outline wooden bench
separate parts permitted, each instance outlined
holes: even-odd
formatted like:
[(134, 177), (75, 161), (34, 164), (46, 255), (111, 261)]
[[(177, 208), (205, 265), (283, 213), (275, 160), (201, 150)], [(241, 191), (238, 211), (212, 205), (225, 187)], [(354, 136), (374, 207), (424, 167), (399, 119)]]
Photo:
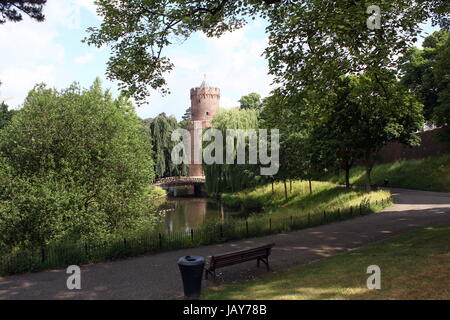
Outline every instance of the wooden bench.
[(244, 262), (253, 260), (257, 260), (257, 267), (259, 267), (261, 261), (266, 265), (267, 270), (270, 270), (268, 260), (272, 247), (276, 244), (272, 243), (260, 247), (227, 253), (219, 255), (211, 256), (208, 267), (205, 270), (205, 279), (208, 279), (208, 274), (212, 275), (215, 281), (216, 275), (216, 269)]

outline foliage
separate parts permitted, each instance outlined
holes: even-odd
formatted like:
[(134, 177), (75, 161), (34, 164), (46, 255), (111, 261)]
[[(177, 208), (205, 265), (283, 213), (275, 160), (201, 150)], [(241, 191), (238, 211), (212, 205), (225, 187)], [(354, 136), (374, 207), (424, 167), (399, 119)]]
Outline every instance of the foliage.
[(285, 189), (285, 197), (287, 202), (287, 186), (286, 181), (290, 179), (303, 179), (312, 180), (320, 170), (318, 165), (319, 163), (315, 157), (309, 137), (309, 131), (308, 124), (310, 123), (309, 119), (312, 109), (307, 106), (304, 92), (300, 93), (295, 96), (283, 96), (279, 91), (275, 91), (272, 95), (263, 100), (263, 108), (260, 115), (261, 121), (261, 127), (272, 129), (278, 129), (280, 133), (280, 167), (278, 172), (272, 179), (284, 181)]
[(13, 116), (17, 111), (15, 110), (8, 110), (8, 106), (6, 103), (2, 102), (0, 105), (0, 129), (1, 129), (7, 125), (11, 120)]
[(13, 22), (18, 22), (22, 20), (22, 13), (24, 13), (28, 16), (37, 21), (44, 21), (44, 16), (42, 12), (43, 8), (47, 1), (48, 0), (2, 0), (0, 3), (0, 24), (2, 24), (9, 20)]
[(450, 65), (449, 61), (450, 51), (450, 37), (447, 31), (447, 38), (445, 43), (439, 53), (437, 54), (435, 71), (436, 69), (436, 76), (440, 81), (438, 86), (439, 90), (438, 97), (437, 106), (433, 115), (435, 121), (437, 125), (446, 126), (446, 129), (443, 137), (443, 141), (450, 145)]
[(159, 178), (175, 176), (183, 176), (187, 175), (187, 165), (174, 165), (171, 159), (171, 152), (176, 143), (171, 140), (171, 133), (179, 127), (176, 120), (173, 116), (168, 116), (164, 113), (160, 113), (157, 117), (144, 120), (145, 125), (148, 127), (149, 133), (152, 140), (153, 151), (155, 166), (155, 172), (156, 178)]
[[(450, 192), (450, 155), (446, 155), (421, 159), (399, 161), (392, 163), (375, 165), (372, 172), (373, 182), (378, 185), (383, 185), (385, 179), (389, 180), (389, 186), (408, 189), (412, 189), (445, 192)], [(350, 183), (358, 185), (364, 185), (364, 168), (359, 166), (354, 168), (350, 172)], [(336, 183), (343, 183), (344, 180), (342, 176), (338, 175), (333, 177), (329, 180)]]
[(153, 222), (150, 184), (154, 176), (150, 141), (129, 100), (123, 97), (114, 100), (108, 92), (103, 92), (98, 78), (89, 90), (81, 90), (76, 83), (61, 91), (38, 85), (28, 94), (23, 108), (0, 133), (0, 245), (4, 247), (37, 247), (56, 242), (101, 239), (147, 226)]
[(242, 109), (253, 109), (259, 111), (261, 110), (262, 106), (261, 96), (257, 93), (251, 93), (249, 94), (241, 97), (239, 101), (241, 110)]
[[(221, 110), (213, 117), (212, 124), (212, 128), (218, 129), (222, 133), (223, 139), (223, 153), (222, 164), (217, 163), (211, 164), (202, 164), (206, 179), (205, 187), (209, 195), (216, 195), (223, 192), (228, 191), (234, 192), (256, 185), (264, 178), (259, 175), (259, 165), (249, 164), (247, 160), (244, 164), (237, 164), (237, 157), (235, 149), (232, 157), (234, 157), (233, 164), (226, 164), (226, 137), (227, 129), (249, 129), (258, 130), (257, 110), (243, 109), (233, 108), (235, 109)], [(245, 139), (245, 151), (247, 156), (249, 150), (249, 145)], [(236, 136), (234, 140), (235, 147), (240, 142)], [(205, 142), (204, 148), (215, 140), (211, 142)]]
[[(397, 84), (396, 78), (386, 72), (383, 80), (376, 74), (362, 74), (358, 76), (340, 77), (334, 88), (321, 100), (322, 118), (316, 119), (312, 122), (312, 132), (310, 137), (317, 159), (330, 169), (337, 166), (348, 172), (355, 161), (361, 159), (366, 168), (367, 178), (367, 187), (370, 188), (370, 174), (376, 155), (382, 146), (391, 141), (398, 141), (411, 146), (417, 145), (420, 141), (412, 134), (422, 127), (423, 118), (421, 114), (422, 106), (414, 97)], [(350, 185), (347, 178), (346, 185)]]
[(173, 69), (173, 64), (162, 50), (171, 44), (183, 40), (199, 30), (212, 38), (243, 27), (250, 18), (263, 17), (268, 21), (269, 45), (266, 51), (270, 70), (278, 82), (284, 84), (291, 93), (307, 85), (324, 87), (332, 81), (334, 72), (342, 74), (359, 72), (380, 66), (391, 67), (399, 56), (413, 43), (421, 30), (416, 26), (430, 18), (444, 25), (448, 15), (446, 2), (442, 0), (424, 0), (378, 1), (383, 14), (382, 29), (373, 31), (368, 29), (366, 23), (369, 16), (366, 11), (371, 2), (365, 1), (352, 2), (336, 0), (283, 1), (279, 0), (204, 0), (190, 1), (166, 0), (162, 1), (146, 0), (119, 0), (112, 2), (108, 0), (97, 0), (98, 13), (103, 19), (101, 26), (88, 29), (89, 35), (84, 41), (94, 46), (111, 45), (112, 53), (107, 68), (109, 78), (120, 80), (122, 89), (140, 102), (150, 95), (150, 88), (167, 93), (165, 74)]
[(435, 122), (442, 124), (447, 122), (440, 121), (439, 110), (445, 108), (445, 104), (448, 100), (448, 94), (450, 86), (448, 78), (450, 77), (448, 62), (448, 55), (450, 52), (450, 46), (449, 31), (441, 30), (435, 32), (426, 38), (422, 44), (423, 49), (412, 47), (405, 56), (400, 70), (402, 75), (401, 83), (417, 96), (424, 105), (424, 116), (427, 121), (435, 120)]
[(393, 1), (383, 0), (376, 3), (381, 13), (381, 28), (369, 29), (367, 23), (369, 16), (366, 9), (375, 3), (367, 1), (325, 1), (307, 0), (294, 4), (290, 2), (283, 2), (271, 8), (268, 14), (270, 24), (267, 29), (269, 36), (269, 44), (264, 53), (269, 62), (269, 69), (275, 80), (287, 94), (293, 95), (297, 90), (309, 88), (325, 93), (342, 74), (355, 75), (365, 72), (376, 73), (382, 75), (387, 70), (395, 69), (398, 65), (399, 59), (416, 40), (421, 31), (417, 26), (435, 14), (428, 1), (417, 1), (411, 0)]

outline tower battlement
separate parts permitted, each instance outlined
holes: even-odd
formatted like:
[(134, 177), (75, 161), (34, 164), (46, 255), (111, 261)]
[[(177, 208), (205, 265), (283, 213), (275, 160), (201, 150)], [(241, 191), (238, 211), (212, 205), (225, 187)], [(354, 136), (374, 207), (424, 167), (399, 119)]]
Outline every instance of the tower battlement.
[(207, 95), (215, 98), (220, 99), (220, 90), (219, 88), (211, 87), (198, 87), (190, 89), (190, 92), (191, 100), (193, 96), (205, 96)]

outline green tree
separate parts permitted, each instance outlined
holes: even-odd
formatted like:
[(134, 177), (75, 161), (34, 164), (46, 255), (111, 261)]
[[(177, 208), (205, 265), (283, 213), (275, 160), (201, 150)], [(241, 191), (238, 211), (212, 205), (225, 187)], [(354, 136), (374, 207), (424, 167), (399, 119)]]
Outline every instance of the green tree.
[(35, 87), (27, 96), (23, 108), (0, 133), (0, 245), (9, 248), (20, 246), (40, 246), (50, 243), (91, 239), (100, 239), (150, 226), (155, 219), (149, 197), (150, 185), (154, 178), (151, 145), (145, 129), (128, 99), (122, 96), (114, 100), (108, 92), (103, 92), (98, 78), (89, 90), (82, 90), (76, 83), (61, 91), (46, 88), (43, 84)]
[[(223, 139), (223, 153), (222, 164), (217, 163), (211, 164), (203, 163), (203, 169), (205, 174), (206, 182), (205, 186), (209, 195), (216, 195), (225, 192), (236, 192), (246, 188), (255, 186), (263, 179), (259, 174), (259, 166), (254, 164), (249, 164), (247, 160), (245, 162), (245, 164), (237, 164), (237, 156), (235, 151), (233, 154), (233, 164), (226, 164), (226, 135), (228, 129), (251, 129), (258, 130), (258, 125), (257, 112), (254, 110), (246, 110), (235, 108), (227, 110), (221, 110), (213, 117), (212, 128), (217, 129), (222, 133)], [(249, 146), (247, 139), (243, 141), (247, 159), (248, 159)], [(211, 142), (204, 142), (204, 149), (213, 142), (216, 142), (213, 137)], [(236, 136), (233, 141), (236, 147), (239, 142)], [(216, 152), (212, 152), (214, 156)]]
[(405, 56), (400, 71), (402, 75), (401, 83), (417, 96), (424, 105), (424, 115), (426, 120), (433, 122), (438, 121), (434, 116), (435, 111), (441, 104), (445, 104), (446, 99), (439, 97), (445, 95), (444, 91), (448, 90), (448, 86), (450, 74), (448, 68), (448, 55), (446, 55), (450, 49), (449, 31), (441, 30), (435, 32), (426, 38), (422, 44), (423, 49), (412, 47)]
[(443, 136), (443, 140), (449, 144), (450, 138), (450, 66), (449, 62), (450, 52), (450, 37), (447, 37), (446, 43), (439, 52), (436, 59), (436, 77), (440, 79), (438, 89), (439, 87), (438, 102), (435, 110), (433, 114), (434, 120), (436, 124), (441, 126), (445, 126), (445, 130)]
[(265, 128), (278, 129), (280, 133), (280, 167), (278, 172), (273, 178), (274, 181), (282, 181), (284, 185), (286, 202), (288, 198), (287, 181), (298, 179), (306, 180), (310, 182), (310, 192), (312, 192), (312, 180), (319, 177), (324, 168), (315, 147), (315, 142), (311, 138), (311, 124), (315, 123), (320, 117), (312, 111), (315, 109), (308, 102), (308, 94), (305, 92), (300, 92), (295, 96), (284, 96), (281, 91), (275, 90), (272, 95), (263, 100), (263, 108), (260, 115), (261, 119), (261, 127)]
[(261, 110), (262, 106), (261, 96), (257, 93), (251, 93), (249, 94), (241, 97), (239, 101), (241, 110), (242, 109), (253, 109), (259, 111)]
[(6, 103), (2, 102), (1, 101), (0, 108), (0, 129), (1, 129), (7, 125), (11, 120), (13, 116), (17, 111), (15, 110), (8, 110), (8, 106)]
[[(422, 114), (423, 106), (414, 95), (410, 94), (398, 84), (393, 73), (384, 75), (383, 81), (375, 80), (375, 76), (368, 74), (364, 74), (357, 76), (349, 76), (349, 92), (344, 94), (348, 107), (339, 107), (329, 115), (343, 121), (334, 121), (334, 127), (330, 128), (330, 134), (335, 134), (339, 138), (344, 130), (350, 130), (341, 137), (348, 143), (347, 148), (351, 150), (353, 155), (359, 155), (366, 169), (366, 187), (369, 192), (371, 188), (371, 173), (378, 151), (387, 143), (393, 141), (401, 142), (410, 146), (416, 146), (420, 144), (420, 138), (413, 134), (422, 128), (424, 119)], [(347, 137), (349, 132), (354, 139)], [(338, 147), (343, 145), (337, 143)]]
[(144, 120), (145, 123), (148, 128), (151, 139), (152, 139), (153, 151), (155, 162), (155, 172), (156, 178), (160, 178), (174, 176), (183, 176), (187, 175), (187, 165), (174, 165), (171, 159), (171, 152), (176, 143), (171, 140), (172, 132), (179, 127), (176, 118), (172, 116), (168, 116), (164, 113), (160, 113), (157, 117)]

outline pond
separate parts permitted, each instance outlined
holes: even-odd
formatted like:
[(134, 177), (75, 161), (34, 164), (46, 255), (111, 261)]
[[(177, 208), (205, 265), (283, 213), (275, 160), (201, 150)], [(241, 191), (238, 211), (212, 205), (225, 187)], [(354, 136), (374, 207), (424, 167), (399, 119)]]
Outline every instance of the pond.
[(223, 207), (219, 201), (213, 199), (196, 197), (169, 197), (166, 203), (164, 203), (159, 209), (165, 211), (165, 216), (159, 227), (160, 232), (165, 233), (188, 231), (191, 229), (196, 229), (202, 226), (205, 222), (212, 221), (224, 221), (233, 217), (239, 217), (243, 215), (241, 212), (229, 210)]

